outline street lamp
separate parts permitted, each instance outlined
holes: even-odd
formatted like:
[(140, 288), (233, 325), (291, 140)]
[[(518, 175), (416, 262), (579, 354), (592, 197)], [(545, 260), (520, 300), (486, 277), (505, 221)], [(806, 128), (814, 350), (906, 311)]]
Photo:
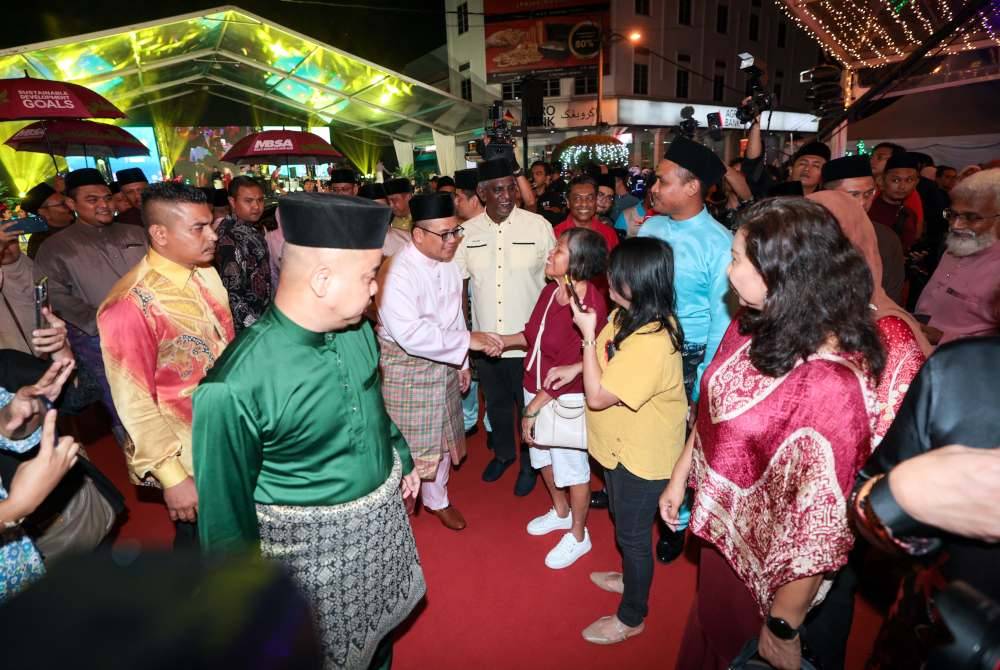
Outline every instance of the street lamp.
[(627, 36), (620, 33), (611, 31), (606, 33), (602, 30), (600, 40), (598, 70), (597, 75), (598, 88), (597, 95), (597, 104), (596, 125), (599, 127), (603, 125), (602, 112), (603, 92), (604, 86), (603, 82), (604, 58), (605, 47), (620, 41), (626, 40), (636, 44), (641, 40), (641, 33), (635, 30), (630, 32)]

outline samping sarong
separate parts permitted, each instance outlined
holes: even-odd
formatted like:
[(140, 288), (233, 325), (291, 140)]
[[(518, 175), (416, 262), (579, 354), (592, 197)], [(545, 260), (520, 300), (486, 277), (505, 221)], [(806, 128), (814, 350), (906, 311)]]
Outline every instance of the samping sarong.
[(390, 476), (380, 487), (363, 498), (339, 505), (310, 507), (256, 504), (262, 555), (282, 562), (288, 567), (295, 581), (312, 602), (327, 669), (364, 670), (369, 666), (379, 642), (406, 618), (427, 590), (409, 522), (400, 493), (401, 465), (397, 455)]
[(454, 465), (458, 465), (466, 454), (463, 414), (458, 370), (448, 365), (410, 356), (394, 342), (380, 339), (381, 354), (382, 392), (387, 412), (406, 440), (417, 471), (422, 479), (434, 479), (442, 454), (449, 453)]

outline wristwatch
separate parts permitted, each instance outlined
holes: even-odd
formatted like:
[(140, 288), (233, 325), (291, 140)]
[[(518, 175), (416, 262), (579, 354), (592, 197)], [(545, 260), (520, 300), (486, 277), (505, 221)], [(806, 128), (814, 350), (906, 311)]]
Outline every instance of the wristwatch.
[(768, 615), (766, 624), (771, 633), (781, 640), (788, 641), (794, 640), (799, 634), (799, 630), (793, 627), (785, 620), (781, 618)]

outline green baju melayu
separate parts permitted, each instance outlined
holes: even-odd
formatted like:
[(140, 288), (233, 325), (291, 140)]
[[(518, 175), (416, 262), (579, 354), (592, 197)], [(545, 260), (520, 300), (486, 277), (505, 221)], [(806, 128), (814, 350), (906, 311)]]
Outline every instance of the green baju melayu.
[(399, 487), (400, 477), (414, 468), (407, 444), (384, 410), (375, 340), (368, 322), (337, 333), (317, 333), (300, 328), (273, 305), (225, 351), (194, 393), (193, 452), (195, 479), (199, 497), (199, 531), (203, 550), (214, 551), (259, 545), (262, 553), (287, 563), (300, 585), (313, 599), (328, 668), (366, 668), (380, 640), (404, 619), (426, 590)]

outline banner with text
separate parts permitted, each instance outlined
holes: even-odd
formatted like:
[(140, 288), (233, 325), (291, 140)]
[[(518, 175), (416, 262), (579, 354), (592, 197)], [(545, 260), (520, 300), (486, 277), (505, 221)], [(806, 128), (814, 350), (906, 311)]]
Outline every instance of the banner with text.
[(610, 2), (582, 3), (577, 0), (484, 0), (485, 45), (487, 82), (493, 84), (534, 76), (552, 78), (572, 76), (585, 71), (596, 71), (602, 32), (608, 30)]

